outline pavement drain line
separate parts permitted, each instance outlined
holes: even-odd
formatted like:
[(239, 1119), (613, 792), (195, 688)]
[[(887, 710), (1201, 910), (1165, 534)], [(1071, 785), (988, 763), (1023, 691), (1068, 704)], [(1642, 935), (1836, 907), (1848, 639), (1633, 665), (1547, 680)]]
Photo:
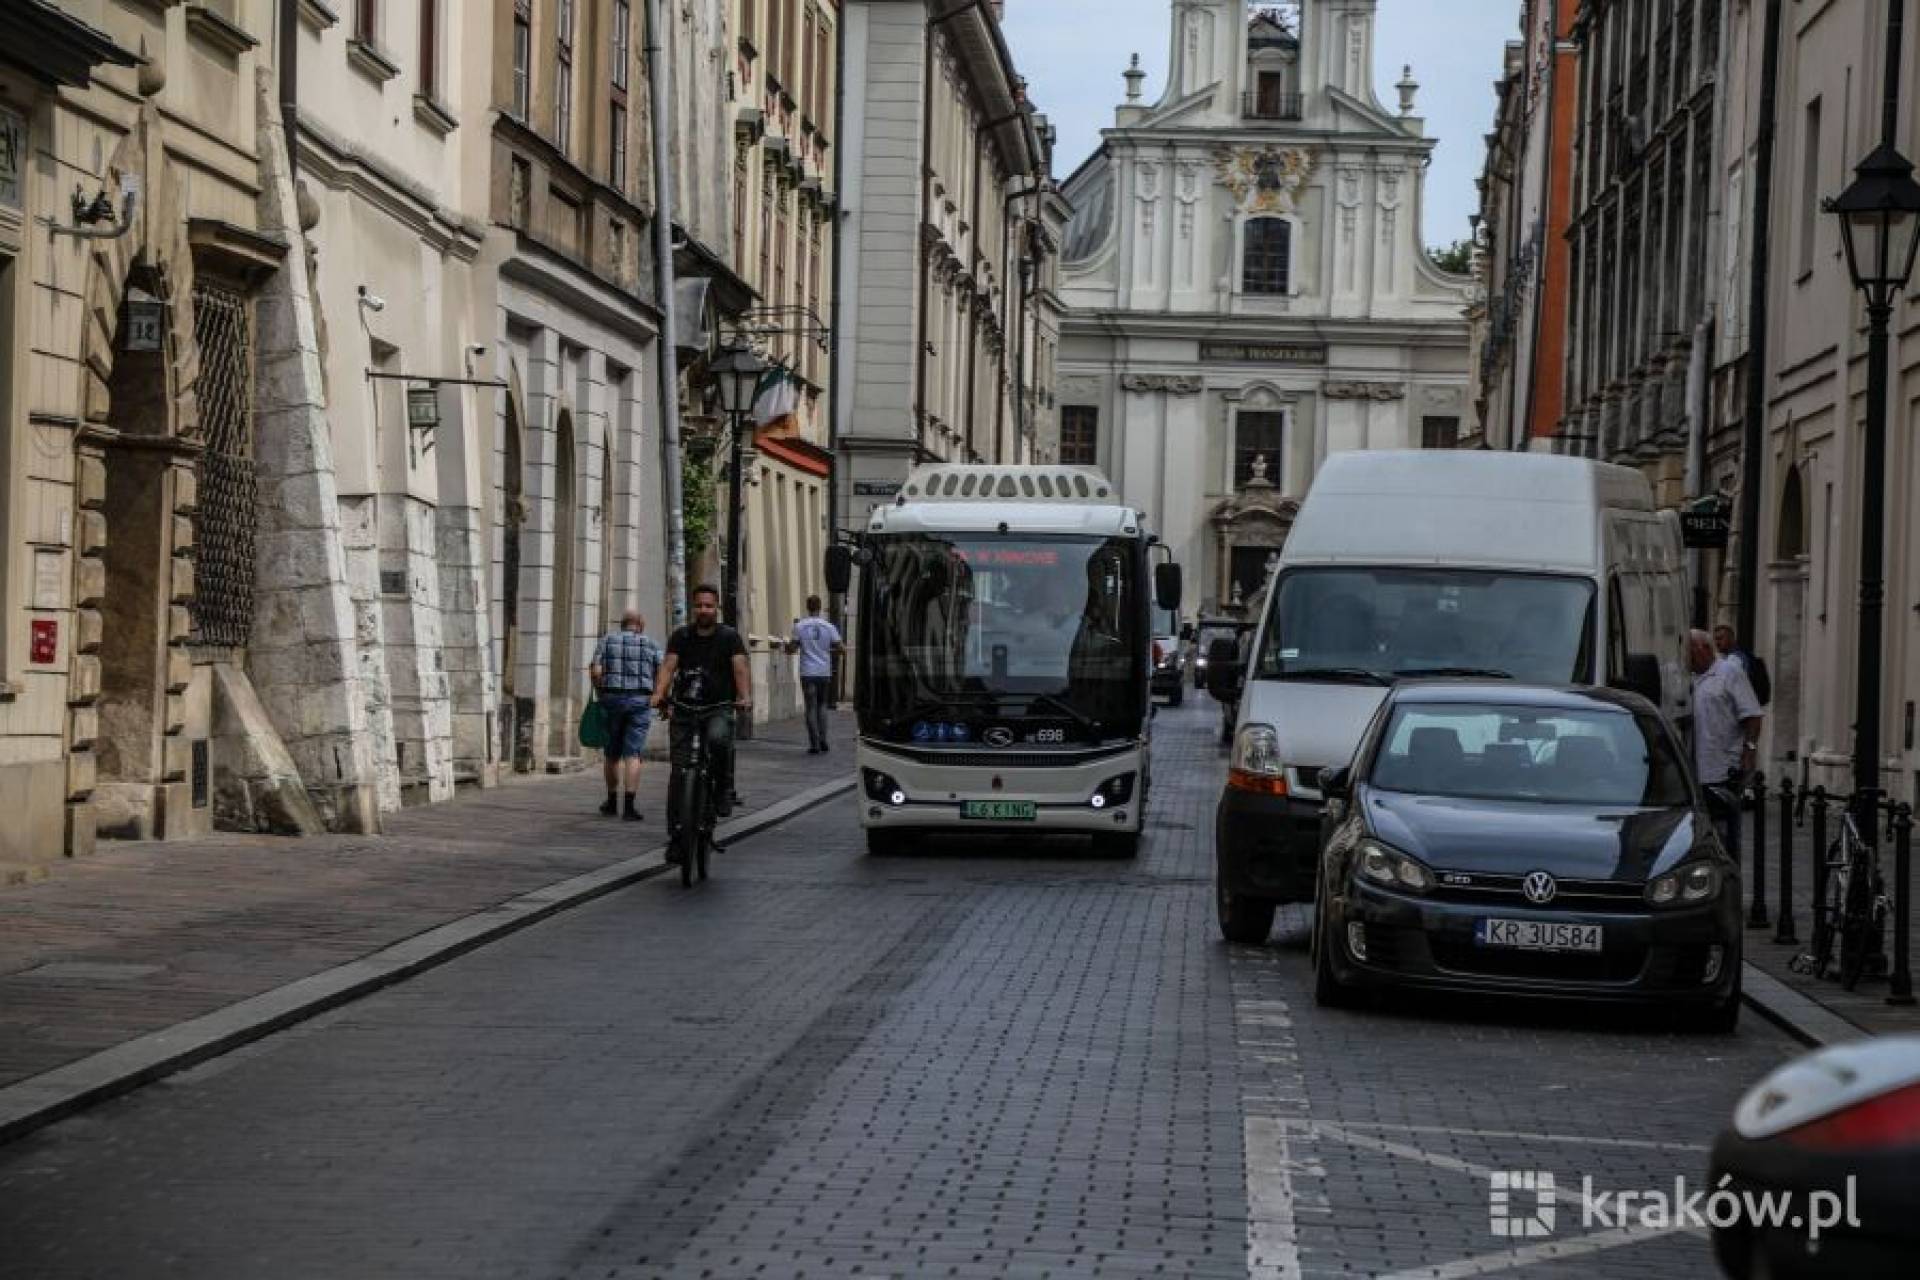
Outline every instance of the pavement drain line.
[[(666, 871), (664, 844), (635, 857), (534, 890), (402, 940), (360, 958), (261, 993), (180, 1024), (148, 1034), (0, 1089), (0, 1145), (93, 1105), (221, 1055), (438, 966), (551, 917)], [(714, 836), (727, 846), (761, 833), (852, 790), (855, 781), (850, 776), (826, 782), (718, 826)]]

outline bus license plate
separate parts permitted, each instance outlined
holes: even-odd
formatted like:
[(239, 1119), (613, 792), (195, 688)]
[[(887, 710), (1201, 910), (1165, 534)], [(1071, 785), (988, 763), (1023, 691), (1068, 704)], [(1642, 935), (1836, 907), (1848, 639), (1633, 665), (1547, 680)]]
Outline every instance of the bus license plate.
[(1010, 821), (1033, 821), (1036, 816), (1036, 806), (1034, 802), (1011, 801), (965, 801), (962, 806), (961, 815), (963, 819)]
[(1602, 950), (1602, 926), (1596, 925), (1483, 918), (1476, 922), (1476, 942), (1485, 946), (1537, 951), (1598, 952)]

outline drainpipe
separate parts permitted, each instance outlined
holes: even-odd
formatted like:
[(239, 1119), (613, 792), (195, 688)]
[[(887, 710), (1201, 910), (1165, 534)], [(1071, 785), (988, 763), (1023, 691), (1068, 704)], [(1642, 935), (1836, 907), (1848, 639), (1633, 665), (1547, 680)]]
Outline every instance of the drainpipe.
[(297, 53), (299, 0), (280, 0), (277, 15), (278, 75), (283, 133), (285, 140), (290, 183), (297, 183), (299, 169), (298, 150), (298, 68)]
[(1782, 0), (1767, 0), (1762, 61), (1762, 88), (1757, 125), (1752, 250), (1748, 315), (1749, 328), (1743, 415), (1737, 625), (1741, 643), (1751, 646), (1755, 643), (1763, 454), (1766, 435), (1765, 406), (1772, 181)]
[[(841, 330), (843, 311), (840, 285), (843, 215), (838, 203), (845, 191), (845, 146), (834, 146), (835, 207), (832, 213), (831, 237), (832, 269), (828, 277), (833, 289), (829, 304), (829, 327), (827, 424), (830, 458), (827, 482), (827, 524), (825, 544), (835, 544), (844, 522), (840, 508), (842, 453), (840, 438), (843, 428), (837, 410), (842, 388)], [(835, 128), (845, 117), (846, 52), (844, 20), (835, 22)], [(845, 635), (845, 601), (841, 594), (828, 593), (829, 619)], [(834, 659), (835, 697), (843, 696), (845, 668), (843, 660)], [(836, 136), (836, 142), (844, 143), (844, 138)]]
[(662, 457), (666, 506), (668, 607), (675, 629), (686, 621), (686, 557), (682, 478), (682, 447), (678, 409), (677, 339), (673, 253), (673, 174), (670, 147), (669, 106), (671, 99), (671, 65), (661, 42), (664, 25), (662, 0), (646, 0), (646, 55), (649, 78), (655, 201), (653, 226), (656, 261), (656, 291), (660, 299), (660, 351), (656, 362), (662, 431)]

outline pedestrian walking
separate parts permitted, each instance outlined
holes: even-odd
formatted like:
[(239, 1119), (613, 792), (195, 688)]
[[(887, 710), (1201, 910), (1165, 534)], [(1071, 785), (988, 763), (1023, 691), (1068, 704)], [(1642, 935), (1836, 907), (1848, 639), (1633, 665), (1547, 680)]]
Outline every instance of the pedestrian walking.
[(691, 621), (671, 634), (655, 683), (652, 703), (656, 709), (669, 698), (676, 677), (683, 671), (701, 674), (704, 701), (714, 704), (731, 703), (731, 708), (696, 720), (671, 719), (671, 748), (676, 767), (683, 767), (691, 760), (693, 732), (704, 732), (714, 773), (715, 810), (721, 817), (729, 816), (736, 801), (734, 764), (735, 714), (752, 708), (751, 674), (745, 645), (738, 631), (720, 622), (718, 588), (703, 583), (690, 594)]
[(1717, 820), (1729, 851), (1737, 855), (1740, 849), (1740, 793), (1754, 765), (1764, 713), (1739, 659), (1718, 653), (1712, 636), (1697, 629), (1689, 633), (1689, 662), (1695, 677), (1693, 693), (1694, 733), (1694, 757), (1697, 777), (1702, 786), (1722, 788), (1732, 793), (1732, 802)]
[(629, 608), (623, 613), (620, 628), (601, 637), (589, 668), (589, 676), (608, 721), (608, 741), (604, 750), (604, 775), (607, 793), (599, 812), (610, 817), (619, 811), (619, 794), (624, 791), (624, 820), (637, 821), (643, 817), (636, 808), (636, 794), (642, 766), (642, 756), (652, 721), (652, 699), (663, 656), (659, 647), (645, 632), (645, 619), (637, 609)]
[(822, 601), (818, 595), (810, 595), (806, 603), (808, 617), (794, 621), (786, 647), (788, 654), (799, 654), (799, 677), (801, 682), (810, 754), (820, 754), (828, 751), (827, 714), (830, 701), (834, 657), (844, 653), (843, 637), (833, 623), (821, 617)]

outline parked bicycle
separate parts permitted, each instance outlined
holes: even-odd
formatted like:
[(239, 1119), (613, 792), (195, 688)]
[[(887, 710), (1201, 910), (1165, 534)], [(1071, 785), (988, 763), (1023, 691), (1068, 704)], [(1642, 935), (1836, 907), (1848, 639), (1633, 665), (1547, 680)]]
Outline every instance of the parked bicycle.
[(1811, 949), (1794, 960), (1792, 967), (1798, 972), (1825, 979), (1836, 970), (1844, 988), (1851, 991), (1870, 970), (1876, 977), (1886, 973), (1885, 937), (1890, 909), (1888, 890), (1875, 849), (1862, 838), (1853, 811), (1843, 811), (1840, 835), (1830, 845), (1826, 858), (1826, 902), (1823, 916), (1815, 920)]
[(667, 705), (669, 718), (695, 727), (687, 736), (685, 763), (676, 757), (670, 777), (668, 812), (670, 858), (678, 864), (683, 888), (708, 877), (710, 856), (717, 848), (714, 838), (717, 816), (715, 801), (717, 782), (713, 777), (706, 734), (700, 730), (708, 717), (732, 712), (732, 701), (705, 701), (698, 674), (689, 672), (677, 681)]

